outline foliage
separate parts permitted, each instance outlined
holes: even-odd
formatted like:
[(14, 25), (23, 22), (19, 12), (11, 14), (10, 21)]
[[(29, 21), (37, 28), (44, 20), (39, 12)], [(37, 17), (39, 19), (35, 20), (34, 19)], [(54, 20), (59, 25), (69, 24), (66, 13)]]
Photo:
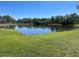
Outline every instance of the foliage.
[[(1, 16), (0, 15), (0, 23), (25, 23), (31, 25), (48, 25), (59, 24), (67, 26), (68, 25), (78, 24), (79, 22), (79, 16), (75, 13), (74, 13), (67, 15), (63, 16), (59, 15), (61, 16), (54, 16), (56, 17), (52, 16), (51, 18), (24, 18), (16, 20), (10, 16), (9, 15)], [(2, 22), (1, 20), (2, 18), (3, 20)], [(5, 22), (5, 20), (6, 20), (6, 21)]]
[[(15, 19), (8, 15), (5, 15), (5, 16), (0, 16), (0, 17), (3, 20), (4, 23), (15, 23), (16, 21)], [(0, 21), (1, 21), (1, 20)], [(2, 22), (1, 22), (2, 23)]]
[(50, 18), (36, 18), (30, 19), (32, 18), (26, 18), (20, 19), (16, 22), (21, 23), (26, 23), (36, 25), (46, 25), (59, 24), (66, 25), (64, 26), (69, 25), (78, 24), (79, 22), (79, 16), (75, 13), (70, 14), (65, 16), (57, 16), (53, 17), (53, 16)]

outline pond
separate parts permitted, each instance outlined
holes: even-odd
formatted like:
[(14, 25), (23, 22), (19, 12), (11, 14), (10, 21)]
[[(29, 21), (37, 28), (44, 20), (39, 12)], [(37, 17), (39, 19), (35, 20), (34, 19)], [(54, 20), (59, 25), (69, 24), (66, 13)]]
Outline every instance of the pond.
[(77, 27), (73, 27), (73, 26), (70, 27), (66, 26), (68, 27), (63, 27), (51, 26), (33, 26), (21, 25), (2, 25), (4, 26), (0, 26), (0, 28), (7, 29), (13, 29), (17, 31), (19, 33), (23, 35), (31, 35), (44, 34), (54, 32), (59, 32), (66, 31), (74, 29), (77, 29)]

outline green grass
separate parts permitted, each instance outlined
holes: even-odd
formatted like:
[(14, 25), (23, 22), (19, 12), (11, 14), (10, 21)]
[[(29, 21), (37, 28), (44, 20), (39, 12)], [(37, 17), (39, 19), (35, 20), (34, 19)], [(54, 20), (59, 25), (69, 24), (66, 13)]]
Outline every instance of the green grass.
[(79, 29), (75, 30), (68, 31), (55, 33), (44, 34), (38, 35), (30, 35), (24, 36), (20, 34), (13, 30), (8, 30), (10, 29), (6, 30), (2, 29), (0, 31), (0, 56), (29, 56), (27, 57), (32, 56), (37, 56), (35, 57), (40, 56), (47, 56), (45, 57), (50, 56), (55, 56), (53, 57), (58, 56), (79, 56)]

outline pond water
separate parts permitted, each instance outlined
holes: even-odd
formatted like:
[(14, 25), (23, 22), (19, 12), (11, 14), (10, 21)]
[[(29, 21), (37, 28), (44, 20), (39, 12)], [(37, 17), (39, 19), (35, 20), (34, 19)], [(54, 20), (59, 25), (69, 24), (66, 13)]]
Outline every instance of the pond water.
[(0, 28), (7, 29), (13, 29), (19, 32), (20, 34), (25, 35), (31, 35), (44, 34), (54, 32), (59, 32), (66, 31), (74, 29), (77, 29), (77, 27), (60, 27), (48, 26), (49, 27), (45, 26), (32, 26), (20, 25), (3, 25), (5, 26), (0, 26)]

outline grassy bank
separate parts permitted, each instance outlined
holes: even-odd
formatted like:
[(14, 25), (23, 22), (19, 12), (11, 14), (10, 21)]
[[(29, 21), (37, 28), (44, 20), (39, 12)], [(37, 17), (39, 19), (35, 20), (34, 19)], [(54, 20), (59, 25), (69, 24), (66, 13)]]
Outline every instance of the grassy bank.
[(78, 30), (74, 30), (63, 32), (54, 33), (54, 34), (52, 33), (48, 34), (36, 35), (24, 36), (18, 33), (13, 30), (0, 30), (0, 56), (79, 56), (79, 30), (77, 29)]

